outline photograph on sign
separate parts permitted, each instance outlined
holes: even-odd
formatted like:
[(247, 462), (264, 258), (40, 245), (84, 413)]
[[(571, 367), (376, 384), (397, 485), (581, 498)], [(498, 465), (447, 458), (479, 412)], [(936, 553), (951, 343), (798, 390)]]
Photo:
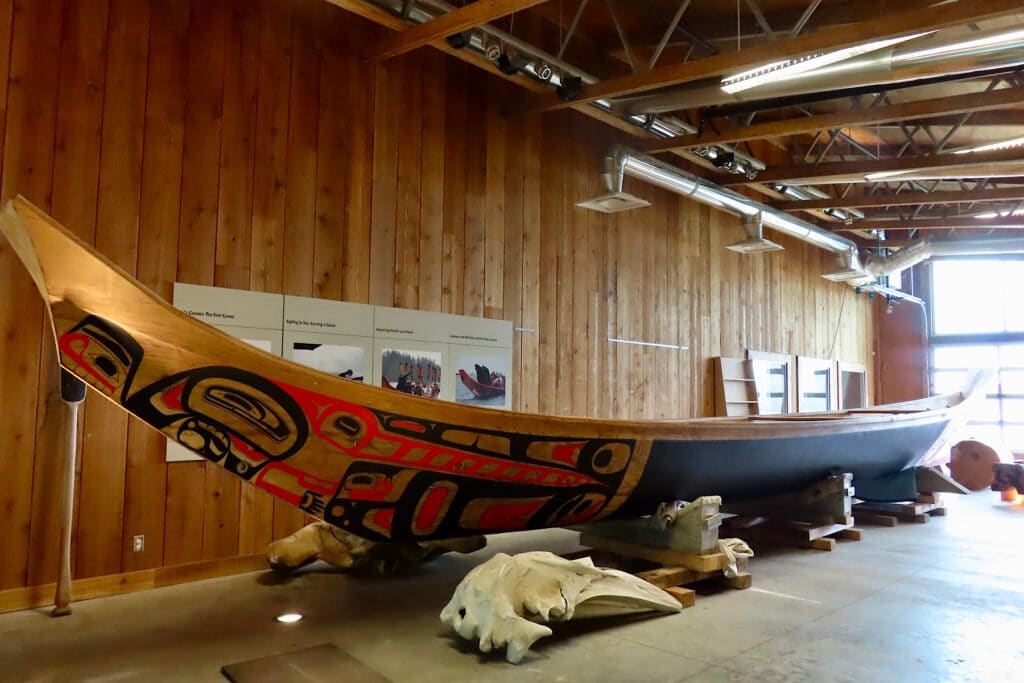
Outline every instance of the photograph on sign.
[(455, 391), (455, 400), (459, 403), (481, 406), (503, 408), (509, 407), (508, 398), (510, 394), (510, 353), (506, 351), (467, 347), (452, 350), (456, 378)]
[(342, 378), (361, 382), (365, 381), (366, 371), (365, 367), (366, 355), (364, 347), (336, 344), (292, 341), (291, 346), (291, 360), (313, 369)]
[(385, 347), (381, 353), (382, 374), (381, 387), (413, 395), (431, 398), (439, 398), (442, 388), (442, 353), (427, 351), (389, 348)]

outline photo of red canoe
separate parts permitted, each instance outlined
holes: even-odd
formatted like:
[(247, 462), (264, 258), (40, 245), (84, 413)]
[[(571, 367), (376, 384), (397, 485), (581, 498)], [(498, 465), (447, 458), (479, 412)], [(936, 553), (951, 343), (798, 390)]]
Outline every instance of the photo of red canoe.
[(500, 396), (505, 394), (505, 387), (497, 385), (487, 384), (480, 383), (464, 370), (460, 369), (458, 372), (462, 382), (473, 394), (478, 399), (486, 399)]

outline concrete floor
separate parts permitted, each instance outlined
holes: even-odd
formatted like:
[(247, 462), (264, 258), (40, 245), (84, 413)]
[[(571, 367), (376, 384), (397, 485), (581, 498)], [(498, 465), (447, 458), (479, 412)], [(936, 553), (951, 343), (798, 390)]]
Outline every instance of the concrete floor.
[[(357, 578), (327, 571), (306, 571), (283, 580), (263, 572), (77, 603), (72, 616), (54, 620), (43, 610), (0, 615), (0, 681), (222, 681), (221, 665), (331, 642), (397, 683), (443, 681), (691, 681), (757, 683), (809, 681), (911, 682), (1024, 681), (1024, 508), (999, 503), (997, 494), (986, 492), (952, 500), (949, 517), (893, 528), (867, 527), (862, 542), (842, 542), (833, 553), (771, 548), (752, 560), (753, 589), (698, 595), (696, 606), (670, 616), (639, 620), (555, 625), (555, 636), (541, 640), (518, 667), (506, 663), (501, 655), (481, 655), (446, 632), (437, 615), (465, 573), (496, 551), (515, 552), (541, 548), (563, 553), (576, 548), (574, 533), (559, 530), (503, 535), (474, 555), (445, 557), (398, 578)], [(276, 623), (272, 617), (287, 611), (300, 611), (306, 618), (293, 626)]]

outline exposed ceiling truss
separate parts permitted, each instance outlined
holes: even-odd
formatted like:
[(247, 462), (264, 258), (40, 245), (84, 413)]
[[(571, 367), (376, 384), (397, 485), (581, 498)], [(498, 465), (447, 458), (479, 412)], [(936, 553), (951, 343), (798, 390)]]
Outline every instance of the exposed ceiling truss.
[(1024, 140), (1024, 14), (1019, 0), (742, 0), (736, 4), (679, 0), (519, 0), (442, 0), (327, 0), (396, 31), (363, 56), (369, 60), (387, 59), (427, 44), (523, 85), (530, 92), (517, 115), (534, 115), (569, 107), (635, 135), (634, 147), (650, 153), (665, 154), (723, 185), (745, 185), (766, 196), (775, 207), (816, 220), (823, 228), (877, 241), (893, 230), (898, 242), (923, 230), (955, 236), (989, 232), (1003, 236), (1024, 227)]

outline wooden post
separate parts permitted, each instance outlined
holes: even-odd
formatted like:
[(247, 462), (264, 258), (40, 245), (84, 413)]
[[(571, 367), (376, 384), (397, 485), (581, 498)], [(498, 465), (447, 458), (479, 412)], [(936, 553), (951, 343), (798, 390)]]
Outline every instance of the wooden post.
[(64, 437), (64, 461), (63, 480), (61, 489), (60, 510), (62, 524), (60, 541), (61, 553), (53, 616), (63, 616), (71, 613), (71, 544), (73, 512), (75, 472), (78, 426), (78, 409), (86, 394), (86, 384), (62, 367), (61, 372), (61, 398), (65, 404)]

